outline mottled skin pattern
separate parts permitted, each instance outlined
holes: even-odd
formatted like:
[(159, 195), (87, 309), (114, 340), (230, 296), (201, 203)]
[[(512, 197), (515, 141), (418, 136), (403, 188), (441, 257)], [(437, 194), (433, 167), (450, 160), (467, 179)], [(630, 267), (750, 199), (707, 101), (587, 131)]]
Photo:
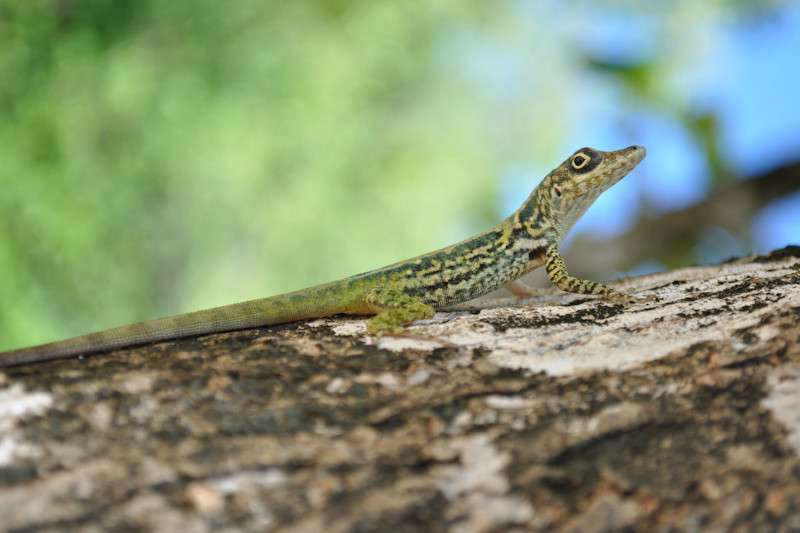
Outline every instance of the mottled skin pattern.
[[(645, 148), (633, 146), (615, 152), (603, 152), (588, 148), (580, 149), (545, 177), (521, 207), (508, 218), (489, 230), (462, 242), (427, 254), (345, 279), (285, 294), (133, 324), (38, 346), (0, 353), (0, 367), (25, 364), (153, 342), (287, 322), (342, 313), (375, 315), (367, 321), (368, 330), (373, 334), (399, 333), (414, 320), (432, 317), (436, 309), (471, 299), (503, 286), (544, 264), (550, 279), (560, 289), (576, 293), (599, 295), (610, 299), (632, 301), (636, 300), (600, 283), (569, 277), (558, 249), (561, 240), (599, 195), (621, 179), (645, 157)], [(526, 293), (519, 284), (512, 288), (517, 295)]]

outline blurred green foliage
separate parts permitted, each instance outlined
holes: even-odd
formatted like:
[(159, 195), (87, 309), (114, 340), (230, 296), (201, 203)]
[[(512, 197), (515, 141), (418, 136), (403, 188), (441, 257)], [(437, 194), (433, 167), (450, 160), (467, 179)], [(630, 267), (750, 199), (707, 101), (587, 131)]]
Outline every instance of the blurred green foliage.
[(430, 50), (442, 30), (481, 15), (480, 2), (447, 2), (411, 6), (404, 2), (247, 2), (234, 5), (209, 0), (87, 1), (9, 1), (0, 3), (0, 236), (0, 348), (8, 348), (145, 318), (270, 294), (349, 275), (444, 244), (453, 228), (447, 222), (471, 212), (467, 233), (487, 225), (496, 217), (493, 184), (498, 155), (481, 148), (485, 140), (480, 113), (473, 113), (455, 75), (449, 77)]
[[(460, 0), (414, 3), (398, 0), (220, 2), (213, 0), (0, 0), (0, 351), (144, 319), (283, 292), (357, 273), (443, 246), (487, 228), (509, 213), (498, 213), (498, 178), (510, 161), (525, 160), (546, 171), (563, 158), (561, 139), (574, 124), (569, 115), (572, 88), (592, 67), (569, 38), (581, 30), (551, 17), (522, 21), (509, 3)], [(489, 42), (498, 59), (522, 61), (529, 79), (517, 80), (524, 90), (509, 103), (481, 84), (481, 73), (469, 57), (475, 41)], [(659, 65), (644, 65), (644, 70), (630, 68), (613, 83), (650, 85)]]

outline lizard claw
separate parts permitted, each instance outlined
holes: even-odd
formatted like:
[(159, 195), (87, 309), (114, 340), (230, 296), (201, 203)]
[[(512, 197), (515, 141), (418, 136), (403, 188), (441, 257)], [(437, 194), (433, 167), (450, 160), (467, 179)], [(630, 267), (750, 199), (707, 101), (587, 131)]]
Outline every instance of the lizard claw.
[(635, 296), (623, 293), (622, 293), (624, 298), (622, 299), (625, 303), (632, 304), (638, 304), (650, 302), (657, 301), (657, 299), (654, 295), (642, 296)]

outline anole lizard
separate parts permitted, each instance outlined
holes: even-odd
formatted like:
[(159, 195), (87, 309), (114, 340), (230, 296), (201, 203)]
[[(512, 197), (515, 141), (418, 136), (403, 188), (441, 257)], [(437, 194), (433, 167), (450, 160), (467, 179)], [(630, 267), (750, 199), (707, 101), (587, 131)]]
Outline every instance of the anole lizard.
[(614, 300), (633, 301), (637, 300), (602, 284), (569, 276), (558, 247), (562, 239), (600, 194), (621, 179), (646, 156), (644, 147), (632, 146), (618, 151), (604, 152), (588, 148), (580, 149), (547, 175), (518, 210), (494, 227), (465, 241), (430, 253), (351, 277), (285, 294), (132, 324), (42, 345), (0, 353), (0, 367), (26, 364), (154, 342), (282, 323), (342, 313), (372, 315), (367, 321), (367, 329), (372, 334), (399, 333), (414, 320), (432, 317), (437, 309), (472, 299), (505, 285), (518, 295), (525, 295), (525, 288), (516, 279), (544, 264), (550, 279), (559, 289), (582, 294), (598, 295)]

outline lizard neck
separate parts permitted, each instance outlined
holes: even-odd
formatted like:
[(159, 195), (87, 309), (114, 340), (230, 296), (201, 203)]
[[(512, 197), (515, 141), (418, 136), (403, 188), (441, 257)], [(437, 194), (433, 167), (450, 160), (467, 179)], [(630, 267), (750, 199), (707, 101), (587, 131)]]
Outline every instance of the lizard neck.
[(549, 191), (545, 185), (549, 175), (533, 191), (519, 209), (512, 214), (507, 220), (515, 229), (524, 231), (530, 239), (536, 241), (545, 240), (547, 245), (558, 245), (564, 236), (555, 222), (551, 203), (548, 195)]

